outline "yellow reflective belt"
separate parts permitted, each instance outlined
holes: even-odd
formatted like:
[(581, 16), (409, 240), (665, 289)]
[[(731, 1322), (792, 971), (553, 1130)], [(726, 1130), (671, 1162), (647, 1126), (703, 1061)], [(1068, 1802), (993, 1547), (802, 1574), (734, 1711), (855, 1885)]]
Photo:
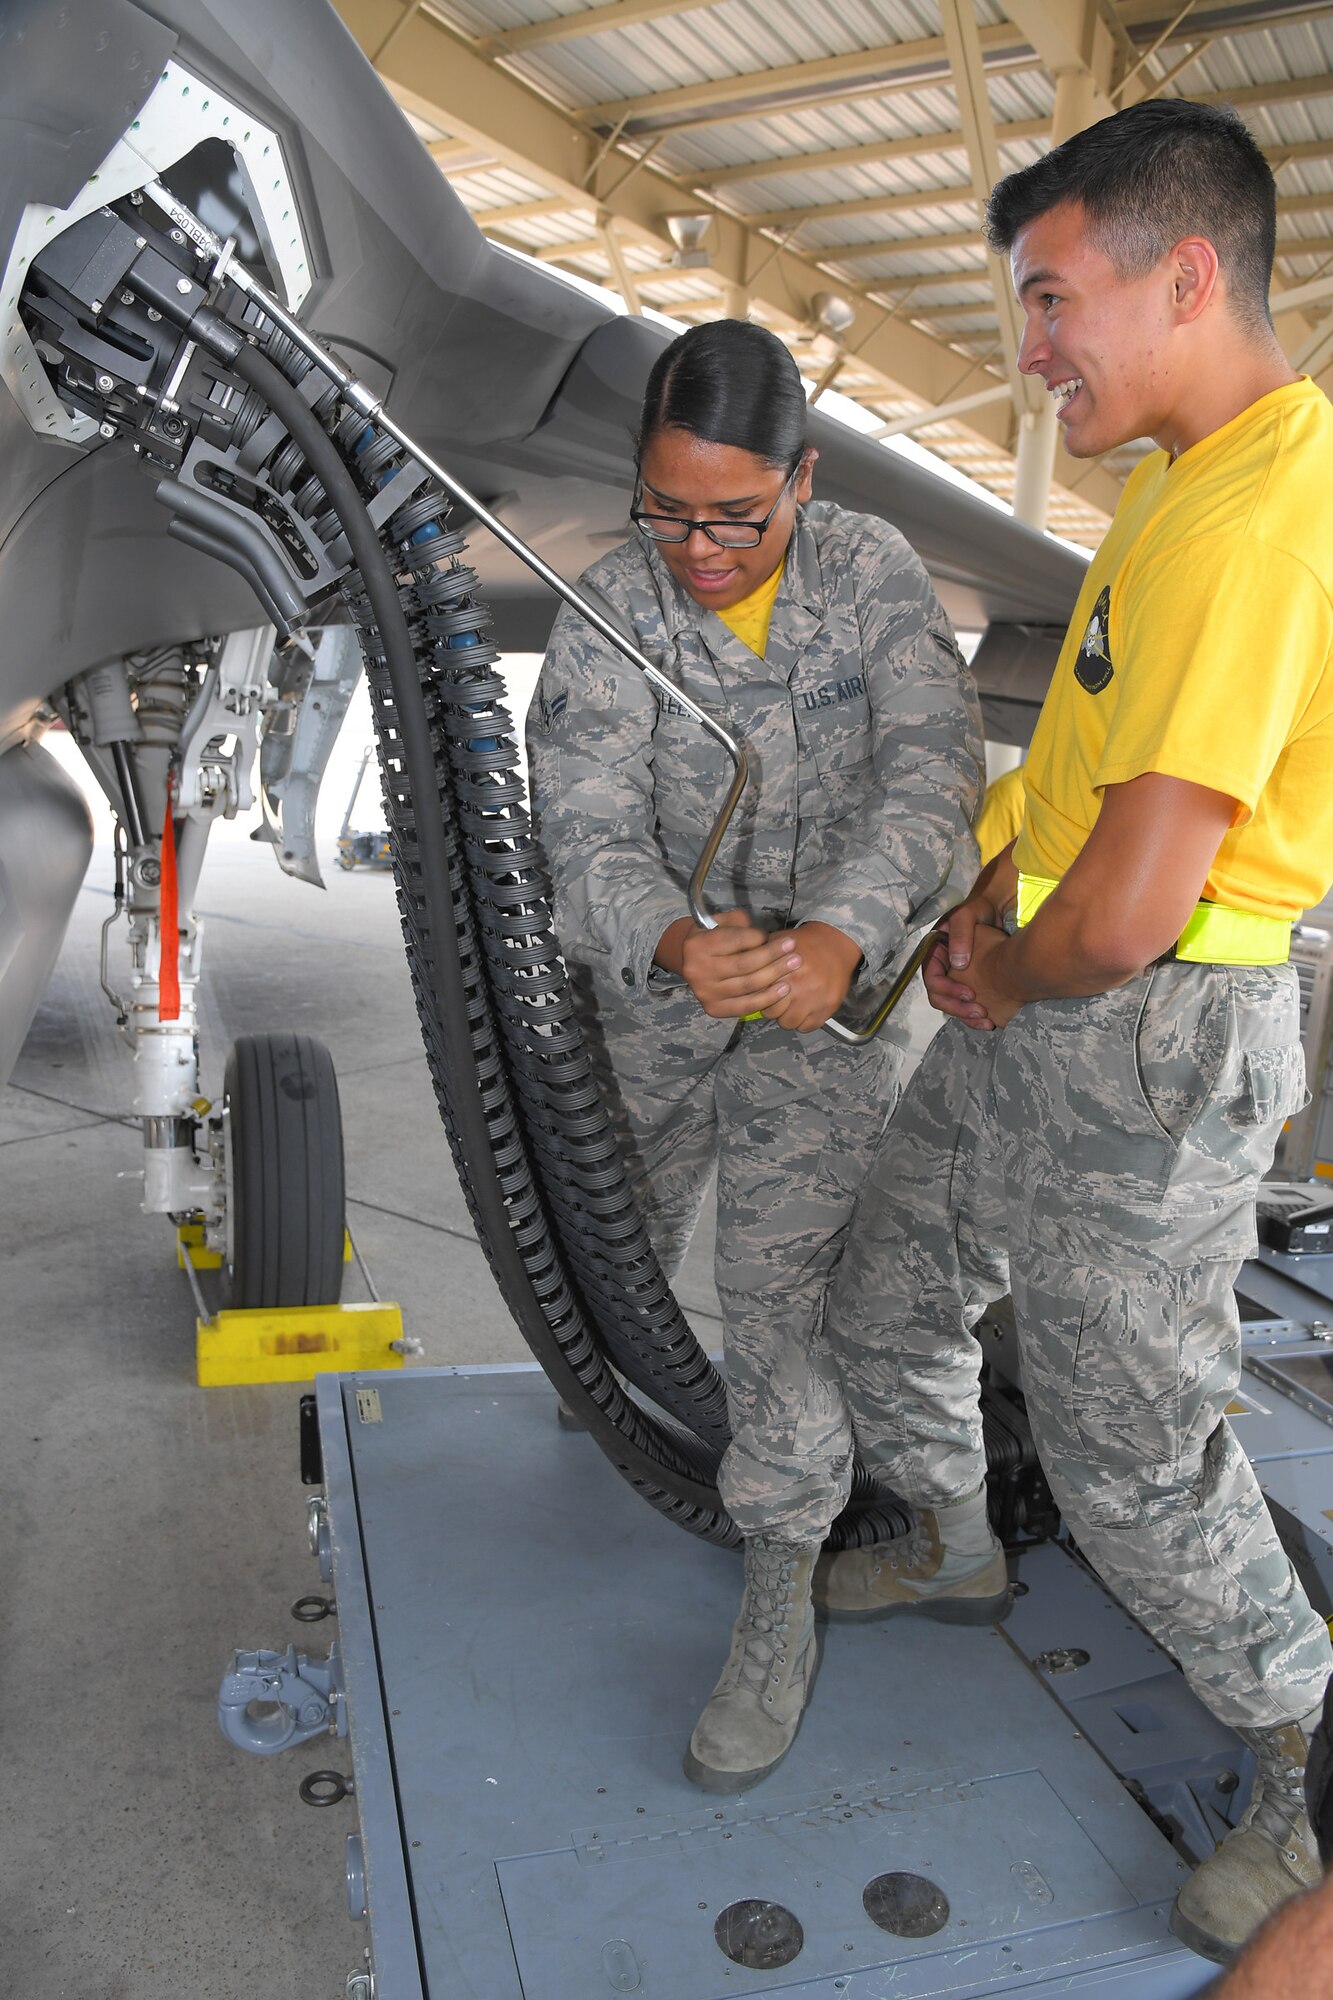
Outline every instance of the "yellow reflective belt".
[(1017, 921), (1020, 928), (1028, 924), (1041, 906), (1058, 885), (1058, 878), (1043, 878), (1020, 873), (1017, 912)]
[[(1175, 947), (1175, 956), (1184, 961), (1236, 965), (1264, 965), (1284, 963), (1289, 957), (1292, 922), (1287, 919), (1200, 900), (1187, 922)], [(1027, 924), (1058, 885), (1057, 879), (1020, 874), (1017, 919), (1020, 927)]]

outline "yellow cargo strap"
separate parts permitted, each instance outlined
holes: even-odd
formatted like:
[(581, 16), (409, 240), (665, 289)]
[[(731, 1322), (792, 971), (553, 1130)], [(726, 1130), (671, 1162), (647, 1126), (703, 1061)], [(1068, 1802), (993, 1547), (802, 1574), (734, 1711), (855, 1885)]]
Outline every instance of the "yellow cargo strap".
[[(1187, 922), (1174, 949), (1175, 958), (1191, 962), (1255, 966), (1285, 963), (1289, 957), (1292, 920), (1200, 900)], [(1019, 874), (1018, 926), (1026, 925), (1058, 885), (1056, 879)]]

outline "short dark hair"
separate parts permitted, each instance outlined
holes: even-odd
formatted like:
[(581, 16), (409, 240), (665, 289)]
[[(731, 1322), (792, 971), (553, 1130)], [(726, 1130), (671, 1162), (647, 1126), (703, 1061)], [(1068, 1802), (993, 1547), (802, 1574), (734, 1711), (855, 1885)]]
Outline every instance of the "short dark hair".
[(737, 447), (789, 472), (795, 471), (805, 447), (807, 402), (799, 371), (788, 349), (774, 334), (748, 321), (723, 319), (692, 327), (676, 338), (659, 356), (648, 378), (636, 448), (638, 458), (657, 431), (678, 428), (706, 441)]
[(1273, 175), (1259, 147), (1233, 108), (1160, 98), (1133, 105), (1081, 131), (1035, 163), (1000, 180), (991, 192), (985, 215), (985, 238), (992, 249), (1006, 255), (1023, 226), (1063, 202), (1084, 207), (1095, 242), (1124, 275), (1142, 275), (1179, 240), (1195, 234), (1206, 238), (1217, 250), (1237, 316), (1254, 330), (1271, 325), (1267, 302), (1276, 242), (1276, 194)]

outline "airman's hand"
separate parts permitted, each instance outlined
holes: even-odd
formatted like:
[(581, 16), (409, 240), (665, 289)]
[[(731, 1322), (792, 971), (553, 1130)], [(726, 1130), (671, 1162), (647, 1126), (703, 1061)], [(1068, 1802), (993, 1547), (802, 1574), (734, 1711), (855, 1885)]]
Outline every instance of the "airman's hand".
[(982, 1008), (988, 1024), (1003, 1028), (1019, 1010), (1022, 1001), (1011, 998), (997, 981), (999, 966), (995, 959), (1014, 943), (1002, 928), (980, 922), (973, 931), (967, 975), (976, 996), (975, 1004)]
[(735, 1018), (763, 1011), (786, 1000), (791, 990), (791, 975), (798, 963), (790, 932), (771, 934), (761, 929), (741, 910), (718, 912), (715, 929), (703, 929), (688, 918), (678, 920), (664, 933), (655, 955), (658, 963), (683, 977), (705, 1012), (714, 1018)]
[(968, 1026), (985, 1032), (996, 1027), (968, 974), (972, 962), (978, 928), (996, 928), (998, 916), (993, 903), (986, 895), (974, 893), (944, 921), (937, 934), (939, 941), (923, 963), (922, 974), (929, 1001), (936, 1010), (960, 1019)]
[(794, 943), (795, 956), (786, 961), (787, 997), (765, 1008), (766, 1016), (794, 1033), (811, 1033), (824, 1025), (843, 1003), (862, 958), (861, 947), (841, 930), (816, 919), (801, 924), (794, 933), (776, 933), (777, 940)]

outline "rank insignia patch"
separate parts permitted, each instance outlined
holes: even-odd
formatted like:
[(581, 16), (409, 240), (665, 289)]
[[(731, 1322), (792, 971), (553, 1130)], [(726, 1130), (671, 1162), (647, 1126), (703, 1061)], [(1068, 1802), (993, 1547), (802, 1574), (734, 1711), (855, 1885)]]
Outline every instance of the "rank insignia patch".
[(545, 733), (549, 733), (554, 723), (566, 709), (568, 701), (568, 694), (566, 690), (562, 690), (549, 699), (544, 691), (539, 692), (537, 707), (542, 728)]

